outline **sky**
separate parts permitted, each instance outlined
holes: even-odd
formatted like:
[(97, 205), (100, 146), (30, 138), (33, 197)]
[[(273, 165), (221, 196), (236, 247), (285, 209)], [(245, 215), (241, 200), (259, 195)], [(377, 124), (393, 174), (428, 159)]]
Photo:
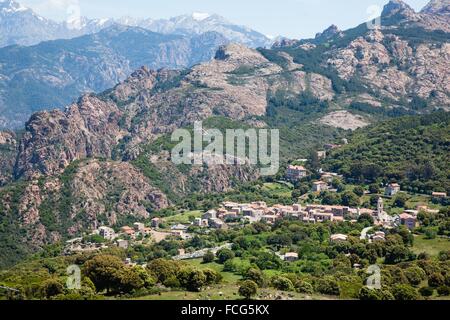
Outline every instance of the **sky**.
[[(215, 13), (224, 17), (233, 23), (247, 26), (264, 34), (272, 36), (280, 35), (291, 38), (308, 38), (323, 30), (332, 24), (336, 24), (340, 29), (344, 30), (355, 26), (365, 21), (375, 18), (374, 13), (379, 13), (383, 6), (389, 0), (125, 0), (17, 0), (23, 5), (33, 9), (42, 16), (60, 21), (66, 19), (73, 10), (80, 10), (81, 15), (91, 18), (115, 18), (126, 16), (141, 18), (169, 18), (174, 16), (196, 12)], [(419, 11), (429, 0), (405, 0), (409, 5)]]

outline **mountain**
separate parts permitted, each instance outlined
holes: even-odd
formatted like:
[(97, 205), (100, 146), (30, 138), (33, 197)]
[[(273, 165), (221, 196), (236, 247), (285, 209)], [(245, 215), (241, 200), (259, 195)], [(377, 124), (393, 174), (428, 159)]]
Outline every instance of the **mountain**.
[(260, 47), (265, 47), (271, 45), (271, 40), (266, 36), (247, 27), (235, 25), (218, 15), (214, 14), (200, 13), (197, 12), (190, 15), (184, 15), (166, 19), (152, 20), (154, 19), (143, 19), (141, 20), (129, 18), (124, 18), (114, 21), (121, 24), (141, 27), (158, 33), (169, 34), (181, 34), (185, 35), (200, 34), (207, 32), (217, 32), (223, 35), (231, 42), (240, 43), (253, 48)]
[(448, 0), (432, 0), (422, 9), (421, 13), (429, 14), (450, 15), (450, 1)]
[(43, 41), (62, 39), (68, 39), (98, 32), (105, 28), (117, 25), (123, 25), (143, 28), (158, 33), (184, 35), (190, 37), (210, 32), (220, 33), (230, 41), (244, 44), (251, 47), (267, 46), (271, 44), (270, 39), (262, 34), (247, 27), (235, 25), (219, 15), (200, 13), (196, 13), (174, 17), (170, 19), (138, 19), (127, 17), (116, 19), (91, 19), (84, 17), (63, 22), (56, 22), (40, 16), (29, 9), (12, 0), (0, 0), (0, 47), (17, 44), (26, 46), (38, 44)]
[(134, 70), (143, 65), (156, 69), (163, 68), (184, 68), (212, 58), (220, 45), (227, 43), (227, 39), (217, 33), (210, 32), (191, 37), (176, 35), (164, 35), (151, 32), (145, 29), (115, 25), (97, 33), (67, 40), (55, 40), (28, 47), (11, 46), (0, 49), (0, 128), (20, 128), (33, 112), (45, 109), (59, 108), (68, 104), (85, 92), (98, 92), (111, 87), (127, 77)]
[(0, 0), (0, 47), (16, 44), (27, 45), (35, 44), (43, 40), (56, 39), (64, 34), (63, 28), (59, 24), (44, 18), (37, 15), (31, 10), (22, 6), (17, 2), (10, 0)]

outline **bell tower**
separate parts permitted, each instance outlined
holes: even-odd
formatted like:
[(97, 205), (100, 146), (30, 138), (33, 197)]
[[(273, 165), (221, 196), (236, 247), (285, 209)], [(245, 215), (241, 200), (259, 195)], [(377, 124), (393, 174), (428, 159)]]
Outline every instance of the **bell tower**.
[(377, 203), (377, 215), (379, 220), (382, 220), (382, 218), (384, 215), (384, 205), (383, 200), (380, 196)]

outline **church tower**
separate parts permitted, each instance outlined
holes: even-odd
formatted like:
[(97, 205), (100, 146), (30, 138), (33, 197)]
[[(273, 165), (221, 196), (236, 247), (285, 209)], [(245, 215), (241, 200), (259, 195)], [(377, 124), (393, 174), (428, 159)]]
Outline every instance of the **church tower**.
[(381, 221), (384, 215), (384, 207), (383, 200), (380, 196), (377, 203), (377, 212), (378, 220)]

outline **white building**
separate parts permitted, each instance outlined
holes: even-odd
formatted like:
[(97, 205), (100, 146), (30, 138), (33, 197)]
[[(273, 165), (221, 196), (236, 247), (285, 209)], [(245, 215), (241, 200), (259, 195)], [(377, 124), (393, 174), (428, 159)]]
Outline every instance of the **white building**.
[(99, 228), (99, 235), (101, 236), (105, 239), (110, 241), (116, 238), (116, 236), (115, 232), (112, 228), (104, 226), (103, 226)]

